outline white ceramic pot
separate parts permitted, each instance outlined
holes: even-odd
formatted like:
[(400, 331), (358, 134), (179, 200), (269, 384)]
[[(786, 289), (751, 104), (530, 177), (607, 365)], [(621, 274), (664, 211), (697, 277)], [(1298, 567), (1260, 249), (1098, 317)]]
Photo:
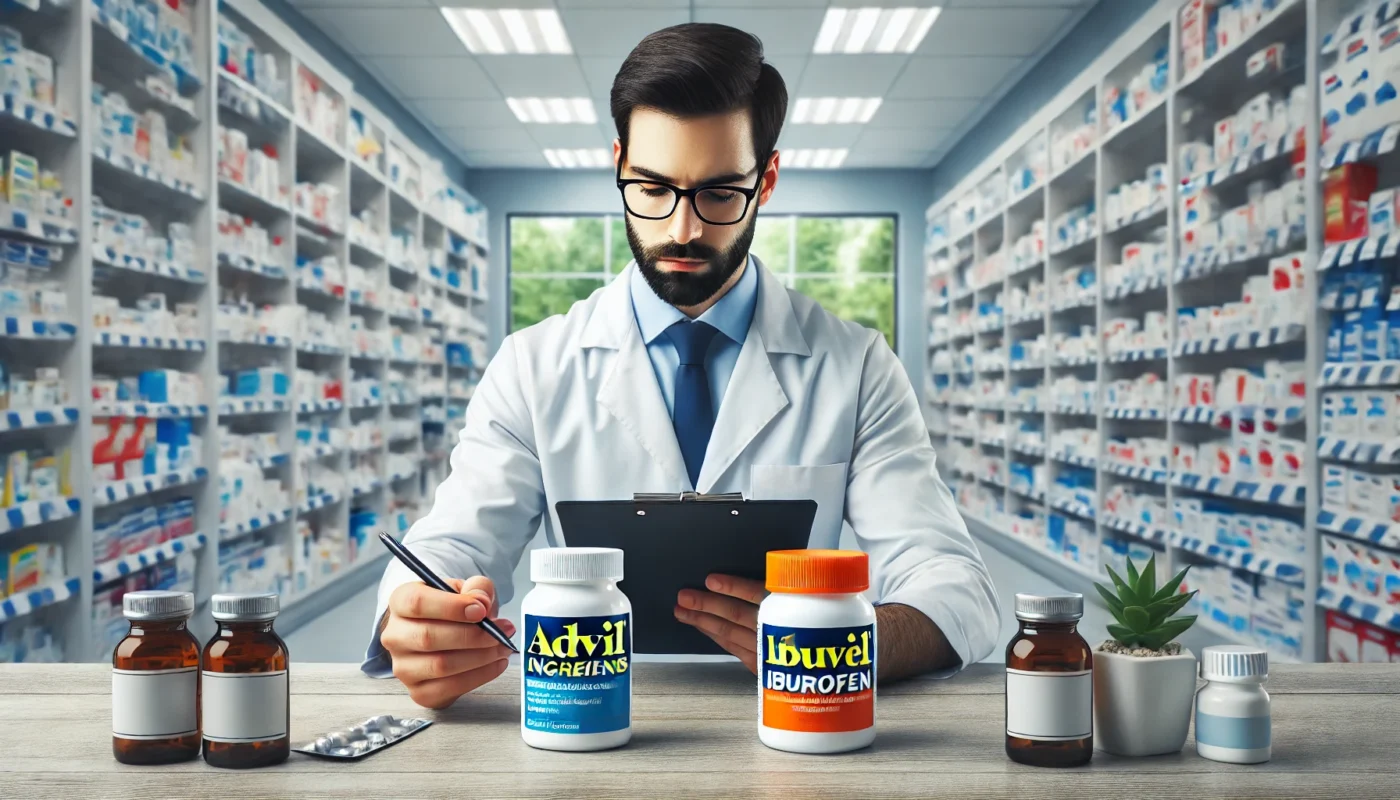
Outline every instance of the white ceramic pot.
[(1179, 752), (1184, 745), (1192, 712), (1197, 679), (1197, 660), (1190, 650), (1184, 649), (1180, 655), (1165, 657), (1134, 657), (1095, 650), (1093, 654), (1094, 698), (1094, 740), (1096, 747), (1114, 755), (1137, 757)]

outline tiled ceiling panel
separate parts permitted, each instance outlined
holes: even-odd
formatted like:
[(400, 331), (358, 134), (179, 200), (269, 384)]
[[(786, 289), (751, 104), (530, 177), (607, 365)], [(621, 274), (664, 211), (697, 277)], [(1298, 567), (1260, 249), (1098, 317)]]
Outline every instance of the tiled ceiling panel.
[(948, 57), (944, 56), (928, 57), (913, 57), (888, 94), (889, 99), (984, 98), (991, 94), (1023, 63), (1023, 59), (1012, 57)]
[[(615, 133), (607, 104), (614, 78), (625, 57), (647, 33), (689, 20), (729, 24), (757, 35), (764, 43), (766, 57), (783, 76), (791, 103), (800, 97), (881, 97), (884, 101), (868, 124), (787, 125), (779, 145), (786, 148), (849, 148), (846, 167), (930, 168), (1096, 0), (940, 0), (944, 9), (914, 54), (812, 54), (828, 6), (904, 6), (898, 0), (626, 0), (288, 0), (356, 58), (470, 166), (547, 168), (542, 148), (608, 147)], [(573, 50), (564, 56), (471, 54), (439, 12), (442, 7), (557, 9)], [(596, 125), (520, 124), (505, 104), (507, 96), (588, 97), (599, 117)]]

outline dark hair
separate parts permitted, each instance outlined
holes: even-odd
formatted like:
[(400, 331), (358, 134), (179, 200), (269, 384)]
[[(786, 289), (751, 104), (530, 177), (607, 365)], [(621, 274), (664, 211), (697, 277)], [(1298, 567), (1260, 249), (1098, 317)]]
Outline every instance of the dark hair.
[(683, 119), (728, 113), (743, 109), (750, 110), (755, 157), (762, 160), (773, 152), (786, 114), (788, 97), (784, 81), (775, 68), (763, 60), (763, 44), (756, 36), (729, 26), (711, 23), (686, 23), (662, 29), (645, 37), (628, 55), (618, 72), (611, 90), (610, 107), (624, 155), (627, 151), (630, 115), (637, 106), (651, 108)]

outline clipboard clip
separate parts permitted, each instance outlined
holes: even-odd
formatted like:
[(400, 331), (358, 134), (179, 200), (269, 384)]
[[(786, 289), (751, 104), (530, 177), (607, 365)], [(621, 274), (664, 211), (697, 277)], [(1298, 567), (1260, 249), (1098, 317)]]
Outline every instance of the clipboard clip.
[(634, 502), (743, 502), (744, 498), (741, 492), (729, 493), (703, 494), (692, 491), (683, 491), (677, 494), (667, 493), (634, 493)]

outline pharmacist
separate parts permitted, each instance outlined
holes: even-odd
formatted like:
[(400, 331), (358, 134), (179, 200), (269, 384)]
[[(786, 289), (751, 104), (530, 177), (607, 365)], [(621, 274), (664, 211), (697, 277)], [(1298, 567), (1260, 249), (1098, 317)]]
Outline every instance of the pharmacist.
[[(439, 574), (467, 579), (456, 596), (429, 589), (397, 561), (383, 575), (365, 673), (402, 680), (417, 703), (439, 708), (503, 673), (508, 652), (473, 623), (513, 596), (512, 573), (542, 523), (549, 544), (563, 544), (555, 501), (630, 498), (634, 492), (741, 492), (753, 499), (811, 498), (820, 503), (809, 546), (837, 548), (844, 522), (870, 557), (873, 590), (878, 594), (878, 670), (883, 680), (931, 672), (946, 675), (991, 653), (1000, 619), (989, 574), (936, 469), (921, 407), (905, 370), (879, 333), (838, 319), (785, 285), (749, 253), (758, 210), (776, 191), (782, 155), (774, 149), (786, 111), (788, 92), (754, 36), (720, 25), (686, 23), (644, 38), (622, 65), (612, 88), (617, 175), (634, 262), (612, 283), (560, 315), (507, 337), (480, 382), (431, 510), (410, 531), (404, 541)], [(763, 585), (714, 575), (704, 591), (685, 590), (679, 597), (630, 597), (632, 603), (674, 603), (674, 613), (755, 670), (755, 621)]]

